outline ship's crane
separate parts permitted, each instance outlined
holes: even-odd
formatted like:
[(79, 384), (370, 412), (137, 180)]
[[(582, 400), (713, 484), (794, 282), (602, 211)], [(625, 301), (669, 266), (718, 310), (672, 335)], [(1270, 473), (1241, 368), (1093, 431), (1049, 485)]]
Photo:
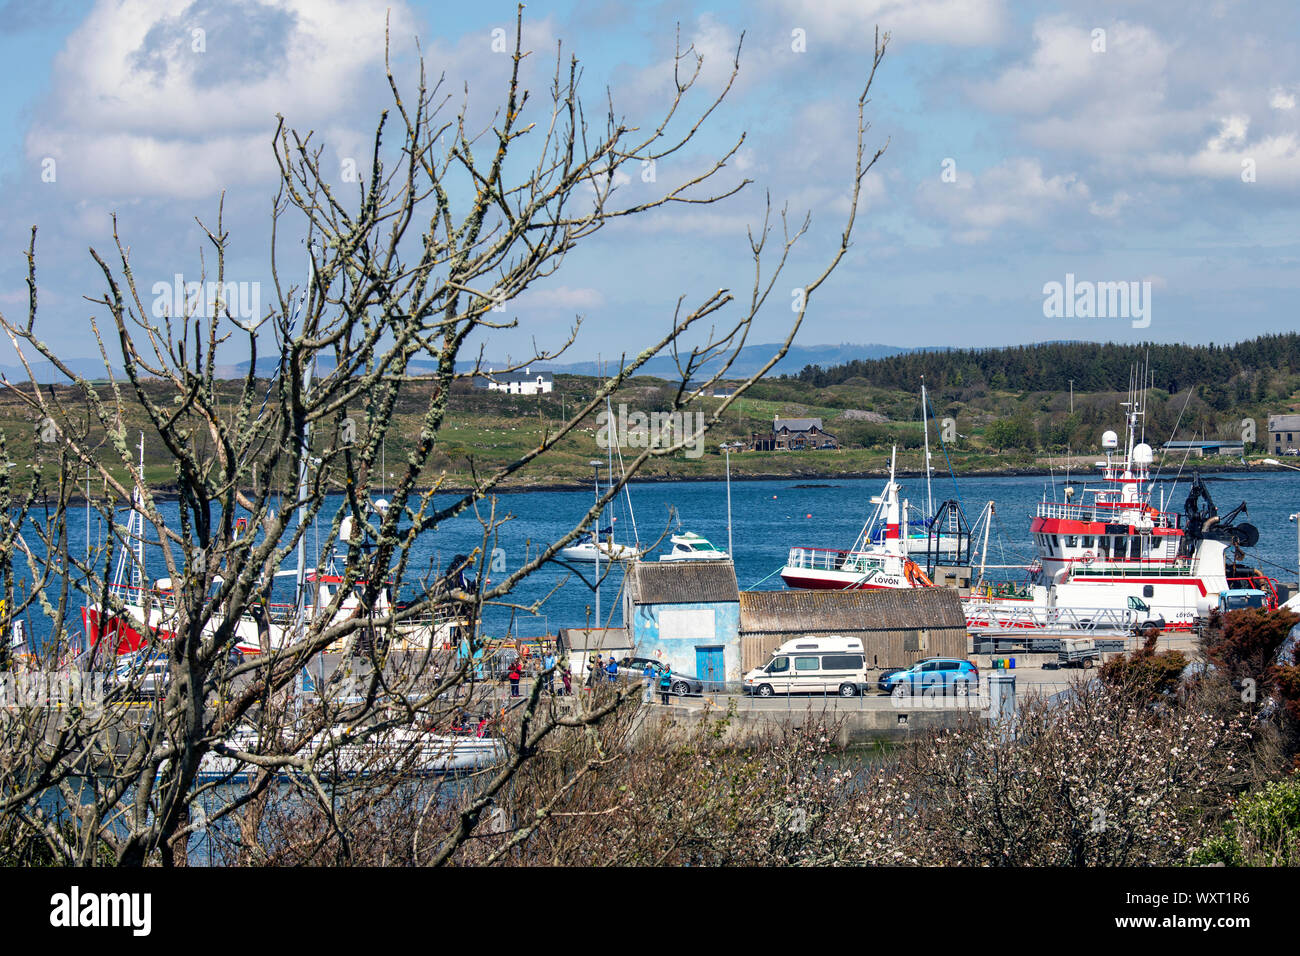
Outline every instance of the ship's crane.
[(1184, 506), (1184, 535), (1180, 547), (1180, 556), (1190, 556), (1196, 541), (1204, 539), (1216, 540), (1242, 548), (1253, 547), (1259, 540), (1258, 528), (1249, 522), (1235, 523), (1240, 515), (1248, 515), (1247, 503), (1243, 502), (1225, 515), (1220, 516), (1211, 496), (1199, 474), (1194, 472), (1191, 488)]

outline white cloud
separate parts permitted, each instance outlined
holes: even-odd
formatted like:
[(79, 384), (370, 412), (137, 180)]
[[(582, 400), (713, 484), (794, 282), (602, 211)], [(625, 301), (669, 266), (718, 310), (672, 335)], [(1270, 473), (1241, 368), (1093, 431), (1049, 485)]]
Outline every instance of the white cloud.
[(1007, 67), (992, 80), (970, 84), (968, 94), (977, 105), (1001, 113), (1023, 117), (1023, 133), (1032, 144), (1047, 149), (1110, 155), (1145, 149), (1171, 135), (1189, 132), (1199, 127), (1201, 116), (1171, 107), (1166, 98), (1167, 76), (1172, 47), (1147, 27), (1122, 21), (1105, 26), (1105, 52), (1096, 52), (1091, 27), (1064, 16), (1051, 16), (1034, 23), (1034, 48), (1027, 61)]
[[(28, 132), (25, 147), (29, 158), (52, 156), (59, 160), (59, 178), (83, 195), (198, 197), (225, 187), (267, 181), (275, 175), (270, 143), (277, 111), (299, 127), (322, 125), (357, 108), (382, 72), (386, 0), (244, 0), (226, 5), (211, 0), (105, 0), (96, 5), (56, 58), (50, 100)], [(404, 7), (391, 13), (395, 36), (409, 35)]]
[(580, 310), (597, 308), (603, 305), (606, 300), (599, 290), (592, 288), (561, 286), (551, 287), (539, 285), (530, 289), (517, 300), (520, 308), (540, 308)]
[(1165, 152), (1151, 156), (1147, 164), (1152, 171), (1169, 176), (1240, 180), (1244, 170), (1249, 169), (1254, 182), (1291, 186), (1300, 185), (1300, 136), (1292, 132), (1263, 136), (1253, 142), (1248, 137), (1250, 117), (1230, 116), (1221, 119), (1218, 132), (1208, 137), (1200, 148), (1191, 153)]
[(1287, 91), (1281, 87), (1276, 87), (1271, 92), (1269, 104), (1271, 108), (1278, 110), (1291, 110), (1295, 108), (1296, 104), (1296, 95)]
[(838, 47), (849, 44), (869, 48), (874, 38), (874, 29), (878, 25), (882, 33), (888, 31), (895, 42), (932, 42), (964, 46), (997, 42), (1003, 32), (1006, 16), (1002, 0), (826, 0), (813, 4), (800, 0), (776, 0), (776, 6), (792, 26), (807, 29), (808, 54), (814, 54), (819, 43)]
[(963, 242), (983, 242), (1007, 226), (1033, 227), (1057, 217), (1063, 208), (1082, 207), (1090, 201), (1088, 186), (1074, 172), (1045, 176), (1038, 158), (1016, 157), (983, 171), (979, 175), (960, 173), (956, 182), (945, 183), (936, 178), (923, 184), (917, 193), (921, 206), (948, 223), (955, 238)]
[(1105, 204), (1095, 201), (1089, 202), (1089, 212), (1095, 216), (1104, 219), (1113, 219), (1117, 217), (1124, 206), (1128, 204), (1131, 198), (1127, 192), (1120, 190), (1113, 194), (1111, 201)]

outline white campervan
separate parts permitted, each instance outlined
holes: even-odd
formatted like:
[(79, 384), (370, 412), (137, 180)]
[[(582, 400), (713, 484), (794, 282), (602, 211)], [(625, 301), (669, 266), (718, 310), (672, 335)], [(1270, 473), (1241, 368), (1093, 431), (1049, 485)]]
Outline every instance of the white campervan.
[(782, 644), (773, 654), (768, 663), (747, 673), (744, 678), (745, 693), (761, 697), (770, 697), (776, 694), (835, 693), (847, 698), (861, 694), (866, 684), (864, 647), (860, 639), (837, 637), (795, 639)]

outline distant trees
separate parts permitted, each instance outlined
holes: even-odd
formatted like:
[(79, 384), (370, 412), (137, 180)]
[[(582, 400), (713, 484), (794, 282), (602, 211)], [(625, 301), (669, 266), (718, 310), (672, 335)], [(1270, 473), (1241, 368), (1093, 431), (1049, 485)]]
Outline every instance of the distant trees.
[(1037, 446), (1038, 437), (1032, 420), (1026, 415), (999, 419), (992, 422), (985, 428), (984, 435), (986, 442), (994, 447), (999, 453), (1008, 448), (1032, 450)]
[(930, 388), (959, 387), (982, 384), (991, 388), (1030, 391), (1067, 391), (1072, 383), (1075, 393), (1119, 390), (1125, 386), (1132, 366), (1149, 361), (1154, 385), (1173, 394), (1191, 386), (1204, 385), (1213, 389), (1212, 402), (1219, 402), (1218, 389), (1231, 386), (1235, 395), (1238, 377), (1258, 402), (1267, 400), (1267, 379), (1271, 374), (1300, 374), (1300, 333), (1280, 333), (1228, 346), (1148, 343), (1134, 344), (1100, 343), (1050, 343), (974, 350), (962, 349), (908, 352), (880, 359), (855, 361), (828, 368), (809, 366), (798, 377), (818, 387), (837, 384), (856, 376), (863, 376), (879, 387), (916, 390), (923, 375)]

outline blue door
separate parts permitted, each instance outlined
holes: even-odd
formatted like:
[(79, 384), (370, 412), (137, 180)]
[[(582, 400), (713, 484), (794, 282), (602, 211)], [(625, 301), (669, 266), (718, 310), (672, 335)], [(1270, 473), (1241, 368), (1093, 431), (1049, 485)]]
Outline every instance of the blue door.
[(696, 674), (704, 683), (706, 692), (719, 690), (721, 683), (725, 680), (724, 659), (724, 648), (720, 646), (696, 646)]

